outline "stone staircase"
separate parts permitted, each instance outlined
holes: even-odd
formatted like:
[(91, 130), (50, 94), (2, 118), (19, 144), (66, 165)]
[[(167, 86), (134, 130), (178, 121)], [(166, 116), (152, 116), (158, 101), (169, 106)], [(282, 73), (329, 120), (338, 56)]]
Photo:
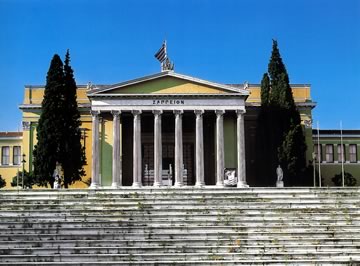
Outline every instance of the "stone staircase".
[(127, 188), (116, 190), (30, 190), (26, 191), (4, 190), (0, 191), (0, 265), (176, 265), (360, 265), (360, 188), (277, 188), (221, 189), (213, 187), (199, 188), (185, 188), (137, 189)]

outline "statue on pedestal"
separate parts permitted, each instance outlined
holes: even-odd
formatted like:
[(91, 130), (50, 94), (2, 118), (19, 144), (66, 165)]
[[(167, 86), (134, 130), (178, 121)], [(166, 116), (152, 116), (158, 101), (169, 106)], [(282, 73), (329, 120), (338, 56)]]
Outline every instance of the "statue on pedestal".
[(283, 176), (283, 171), (280, 165), (279, 164), (276, 170), (277, 178), (276, 187), (284, 187)]

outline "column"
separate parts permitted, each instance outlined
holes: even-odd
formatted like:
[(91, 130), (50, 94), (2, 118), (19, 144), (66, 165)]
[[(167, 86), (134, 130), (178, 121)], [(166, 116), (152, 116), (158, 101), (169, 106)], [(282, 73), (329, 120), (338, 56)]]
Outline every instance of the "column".
[(94, 189), (98, 188), (100, 185), (99, 174), (100, 176), (100, 156), (99, 151), (100, 153), (99, 146), (99, 140), (100, 142), (99, 135), (99, 116), (100, 112), (98, 111), (91, 111), (92, 119), (92, 169), (91, 180), (91, 184), (89, 188)]
[(141, 165), (141, 111), (139, 110), (136, 110), (132, 111), (134, 117), (133, 124), (133, 187), (141, 187), (142, 172)]
[(201, 187), (205, 185), (204, 178), (204, 159), (203, 138), (203, 115), (204, 111), (202, 110), (195, 110), (196, 120), (196, 182), (195, 186)]
[(122, 185), (122, 181), (121, 177), (122, 169), (120, 151), (120, 118), (121, 112), (119, 111), (112, 111), (113, 117), (113, 142), (112, 173), (112, 188), (117, 188), (121, 186)]
[(161, 117), (162, 111), (160, 110), (155, 110), (153, 111), (154, 115), (154, 183), (153, 187), (160, 187), (162, 184), (162, 134)]
[(183, 185), (183, 150), (182, 129), (182, 117), (183, 111), (181, 110), (176, 110), (174, 111), (175, 117), (175, 186), (179, 187)]
[(247, 183), (246, 182), (246, 171), (245, 150), (245, 139), (244, 120), (244, 116), (245, 110), (238, 110), (236, 111), (237, 115), (237, 170), (238, 182), (237, 187), (248, 187)]
[(226, 112), (223, 110), (217, 110), (215, 111), (216, 115), (216, 161), (217, 159), (216, 166), (216, 180), (217, 178), (216, 186), (223, 187), (224, 183), (224, 145), (223, 118), (223, 114)]

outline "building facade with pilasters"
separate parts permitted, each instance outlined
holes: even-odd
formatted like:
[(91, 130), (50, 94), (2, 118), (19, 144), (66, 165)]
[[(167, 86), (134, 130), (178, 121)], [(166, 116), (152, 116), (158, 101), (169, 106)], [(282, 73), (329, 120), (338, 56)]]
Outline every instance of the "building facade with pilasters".
[[(112, 160), (111, 187), (115, 188), (126, 185), (132, 185), (133, 187), (152, 186), (158, 187), (163, 185), (174, 186), (202, 186), (209, 185), (224, 186), (225, 159), (224, 120), (232, 127), (232, 153), (235, 153), (235, 164), (230, 165), (235, 171), (238, 178), (238, 187), (246, 187), (245, 132), (244, 127), (245, 101), (249, 94), (247, 90), (230, 86), (206, 81), (175, 73), (171, 71), (166, 71), (158, 74), (107, 87), (90, 89), (87, 94), (91, 103), (92, 127), (92, 151), (91, 188), (103, 187), (105, 182), (101, 165), (103, 151), (100, 147), (101, 137), (112, 135)], [(104, 119), (113, 126), (108, 132), (100, 136), (100, 125)]]
[[(238, 179), (240, 187), (246, 185), (257, 186), (256, 173), (256, 141), (257, 117), (260, 105), (260, 84), (220, 84), (168, 71), (159, 73), (112, 85), (78, 85), (77, 94), (78, 107), (81, 115), (82, 144), (85, 148), (87, 163), (84, 167), (86, 175), (81, 182), (76, 182), (72, 187), (76, 188), (99, 187), (144, 186), (182, 186), (223, 185), (224, 171), (233, 172)], [(44, 93), (44, 85), (25, 85), (24, 102), (19, 106), (23, 114), (23, 134), (22, 147), (26, 157), (25, 170), (33, 171), (33, 150), (37, 142), (36, 135), (37, 124), (41, 113), (41, 104)], [(313, 145), (311, 126), (311, 111), (315, 105), (310, 96), (310, 84), (291, 84), (293, 95), (300, 112), (308, 147), (307, 154), (308, 161), (312, 159)]]

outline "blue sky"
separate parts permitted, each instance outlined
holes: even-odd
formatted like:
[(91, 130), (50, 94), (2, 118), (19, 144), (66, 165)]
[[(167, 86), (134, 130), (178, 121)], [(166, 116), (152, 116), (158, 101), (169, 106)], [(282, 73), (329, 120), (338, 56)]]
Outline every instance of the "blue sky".
[(153, 0), (123, 1), (99, 0), (95, 1), (73, 0), (0, 0), (0, 131), (18, 130), (21, 123), (21, 113), (18, 108), (23, 99), (24, 84), (44, 84), (51, 57), (57, 53), (63, 58), (69, 47), (77, 84), (84, 84), (90, 81), (95, 84), (110, 84), (159, 72), (159, 64), (154, 57), (163, 40), (167, 38), (169, 55), (175, 63), (175, 71), (181, 73), (220, 83), (259, 83), (263, 74), (267, 70), (273, 38), (278, 40), (280, 51), (289, 74), (291, 83), (310, 83), (312, 87), (312, 97), (318, 104), (313, 112), (315, 121), (320, 121), (320, 127), (326, 129), (339, 128), (339, 121), (343, 120), (343, 128), (360, 130), (360, 0), (274, 0), (270, 1), (252, 0), (177, 0), (167, 1)]

